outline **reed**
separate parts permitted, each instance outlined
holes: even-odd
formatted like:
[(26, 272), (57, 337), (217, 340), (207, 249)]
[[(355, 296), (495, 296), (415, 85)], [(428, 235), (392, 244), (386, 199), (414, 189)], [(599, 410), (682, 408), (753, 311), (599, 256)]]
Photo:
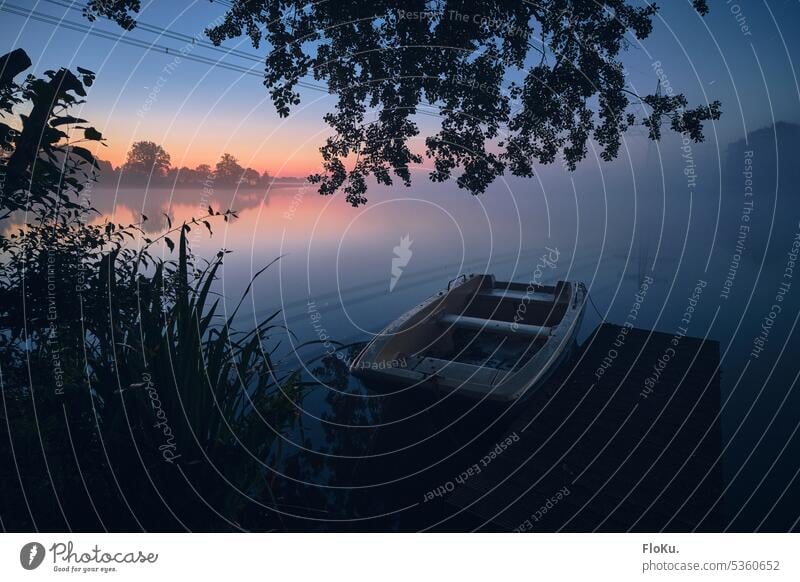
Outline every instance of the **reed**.
[[(193, 255), (186, 234), (193, 228), (211, 228), (212, 221), (236, 219), (235, 213), (213, 211), (173, 228), (168, 218), (166, 232), (151, 240), (141, 224), (95, 223), (96, 212), (80, 200), (84, 185), (96, 177), (95, 157), (77, 143), (104, 141), (99, 131), (83, 126), (83, 137), (72, 143), (60, 127), (84, 121), (68, 115), (95, 76), (81, 68), (76, 75), (63, 68), (41, 80), (29, 75), (20, 86), (5, 76), (0, 85), (0, 115), (19, 116), (14, 106), (27, 103), (32, 113), (18, 123), (19, 130), (0, 123), (4, 139), (0, 170), (5, 179), (0, 198), (0, 418), (0, 528), (15, 531), (87, 531), (271, 529), (284, 527), (276, 508), (289, 492), (285, 481), (275, 479), (275, 465), (283, 459), (282, 437), (298, 424), (298, 409), (307, 389), (298, 372), (279, 371), (273, 360), (279, 334), (289, 333), (275, 322), (278, 312), (245, 331), (236, 327), (236, 318), (253, 282), (229, 314), (214, 286), (226, 252), (204, 262)], [(13, 55), (22, 70), (31, 64), (22, 51)], [(165, 259), (152, 252), (156, 247), (168, 252)]]
[[(230, 314), (224, 314), (223, 299), (214, 292), (214, 283), (225, 256), (222, 252), (198, 270), (187, 243), (188, 224), (181, 225), (176, 260), (156, 260), (147, 272), (117, 268), (131, 257), (120, 249), (111, 250), (95, 263), (93, 276), (82, 275), (84, 282), (78, 297), (83, 318), (71, 320), (57, 309), (71, 300), (69, 282), (59, 277), (58, 292), (22, 276), (11, 279), (27, 284), (17, 289), (36, 313), (26, 312), (27, 331), (14, 334), (15, 322), (4, 319), (5, 344), (2, 357), (4, 412), (10, 423), (10, 447), (37, 452), (24, 456), (25, 476), (24, 488), (45, 500), (47, 518), (68, 523), (86, 518), (85, 506), (76, 518), (47, 499), (53, 496), (34, 483), (39, 478), (58, 494), (110, 503), (120, 495), (147, 529), (246, 527), (272, 529), (278, 522), (272, 509), (277, 502), (271, 465), (279, 461), (278, 441), (298, 423), (298, 411), (307, 388), (297, 372), (279, 371), (274, 364), (275, 334), (288, 333), (276, 323), (277, 311), (248, 331), (239, 331), (234, 322), (252, 285), (252, 281)], [(57, 271), (80, 258), (73, 252), (66, 252), (62, 240)], [(56, 326), (47, 317), (48, 308), (58, 314)], [(57, 471), (47, 470), (55, 458), (62, 467)]]

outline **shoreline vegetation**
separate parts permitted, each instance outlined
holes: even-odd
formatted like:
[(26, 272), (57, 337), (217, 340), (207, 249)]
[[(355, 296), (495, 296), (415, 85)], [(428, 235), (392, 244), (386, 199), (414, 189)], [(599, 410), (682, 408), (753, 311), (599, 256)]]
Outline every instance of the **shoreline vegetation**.
[[(293, 483), (276, 477), (286, 457), (282, 438), (301, 424), (300, 408), (309, 388), (296, 371), (279, 369), (272, 356), (288, 330), (275, 323), (278, 311), (260, 320), (253, 329), (237, 329), (232, 322), (251, 289), (249, 285), (230, 314), (214, 285), (228, 250), (206, 260), (191, 253), (189, 231), (236, 218), (235, 210), (215, 211), (210, 205), (203, 215), (173, 224), (152, 239), (146, 237), (145, 220), (133, 223), (95, 222), (98, 212), (86, 195), (99, 176), (114, 177), (86, 146), (105, 144), (103, 136), (86, 121), (70, 114), (83, 100), (96, 75), (86, 69), (46, 71), (42, 78), (22, 74), (32, 63), (22, 48), (0, 58), (0, 399), (0, 413), (6, 426), (0, 437), (0, 511), (4, 531), (261, 531), (286, 528), (281, 508), (295, 497)], [(146, 143), (134, 149), (120, 175), (167, 180), (172, 176), (167, 153)], [(218, 185), (237, 185), (246, 175), (260, 183), (269, 178), (247, 173), (232, 156), (224, 156), (210, 174)], [(166, 255), (150, 251), (163, 242), (170, 250)]]
[(210, 187), (222, 189), (249, 188), (260, 188), (267, 189), (275, 187), (304, 185), (309, 181), (304, 177), (277, 177), (270, 175), (268, 171), (261, 173), (252, 168), (240, 166), (236, 157), (228, 153), (223, 153), (216, 165), (201, 164), (194, 168), (171, 166), (171, 155), (159, 145), (150, 141), (133, 142), (125, 163), (115, 167), (110, 161), (95, 158), (98, 186), (173, 187)]

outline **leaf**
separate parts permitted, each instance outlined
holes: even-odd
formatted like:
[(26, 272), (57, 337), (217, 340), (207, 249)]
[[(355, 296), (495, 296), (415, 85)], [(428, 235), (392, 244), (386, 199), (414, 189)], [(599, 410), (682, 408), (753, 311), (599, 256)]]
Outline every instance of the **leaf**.
[(168, 237), (165, 237), (165, 242), (170, 251), (170, 252), (174, 251), (175, 246), (173, 241)]
[(81, 97), (85, 97), (86, 94), (83, 83), (70, 71), (66, 69), (61, 69), (56, 75), (61, 77), (58, 85), (59, 89), (62, 93), (61, 98), (66, 100), (71, 97), (65, 94), (69, 91), (73, 91)]
[(62, 125), (71, 124), (84, 123), (87, 121), (81, 118), (70, 116), (56, 117), (49, 122), (52, 127), (57, 127)]
[(77, 146), (73, 146), (71, 149), (72, 153), (73, 153), (87, 162), (92, 165), (97, 165), (96, 159), (93, 155), (88, 149)]
[(11, 143), (15, 130), (6, 124), (0, 123), (0, 149), (9, 150), (14, 149)]
[(103, 138), (101, 133), (92, 127), (87, 127), (84, 132), (84, 137), (89, 140), (96, 141), (101, 141)]

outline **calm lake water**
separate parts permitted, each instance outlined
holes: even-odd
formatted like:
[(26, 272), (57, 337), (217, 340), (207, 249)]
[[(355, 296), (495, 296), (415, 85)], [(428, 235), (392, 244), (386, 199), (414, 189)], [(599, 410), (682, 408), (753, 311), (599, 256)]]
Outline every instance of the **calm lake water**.
[[(213, 238), (199, 234), (192, 244), (198, 255), (209, 256), (221, 248), (230, 249), (218, 287), (231, 309), (255, 272), (280, 255), (281, 259), (257, 279), (239, 321), (244, 328), (282, 310), (278, 318), (293, 333), (281, 336), (285, 365), (306, 368), (313, 377), (321, 345), (293, 349), (304, 342), (329, 338), (344, 343), (365, 341), (395, 318), (463, 273), (492, 273), (502, 280), (532, 281), (536, 271), (543, 282), (571, 279), (585, 282), (592, 297), (578, 341), (584, 341), (602, 320), (620, 324), (628, 318), (643, 280), (652, 280), (634, 324), (638, 328), (710, 339), (720, 342), (725, 505), (738, 528), (770, 527), (771, 522), (787, 527), (771, 509), (789, 491), (795, 491), (800, 445), (796, 436), (800, 398), (794, 384), (798, 373), (796, 326), (800, 301), (800, 283), (793, 280), (800, 204), (783, 194), (797, 183), (793, 168), (781, 176), (769, 144), (757, 142), (748, 146), (731, 145), (721, 162), (707, 149), (696, 149), (688, 160), (675, 142), (660, 161), (636, 152), (612, 165), (586, 166), (573, 175), (556, 168), (543, 169), (534, 179), (499, 181), (483, 196), (472, 197), (449, 184), (431, 184), (420, 170), (412, 188), (372, 186), (367, 206), (352, 208), (339, 196), (323, 198), (310, 186), (285, 186), (268, 191), (217, 192), (210, 201), (198, 190), (154, 191), (97, 189), (95, 196), (103, 210), (122, 222), (145, 210), (153, 218), (166, 211), (178, 220), (198, 215), (208, 205), (239, 210), (239, 220), (216, 224)], [(335, 402), (326, 375), (318, 388), (303, 404), (304, 433), (286, 442), (306, 455), (361, 455), (370, 442), (366, 432), (331, 437), (331, 426), (368, 426), (381, 418), (380, 408), (357, 383), (348, 381), (336, 388), (362, 396)], [(321, 469), (295, 478), (347, 489), (352, 475)], [(748, 179), (755, 179), (755, 197), (745, 194)], [(555, 253), (559, 259), (543, 266), (541, 257)], [(403, 262), (393, 282), (393, 259)]]

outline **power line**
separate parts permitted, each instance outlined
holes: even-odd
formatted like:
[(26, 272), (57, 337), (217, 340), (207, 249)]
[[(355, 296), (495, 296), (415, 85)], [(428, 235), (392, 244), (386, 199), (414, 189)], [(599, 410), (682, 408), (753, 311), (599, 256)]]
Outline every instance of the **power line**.
[[(197, 55), (188, 54), (172, 47), (150, 43), (140, 39), (130, 38), (127, 34), (123, 36), (106, 31), (98, 30), (83, 23), (78, 23), (36, 11), (30, 10), (4, 3), (0, 9), (14, 14), (83, 33), (149, 50), (159, 49), (170, 55), (170, 50), (185, 59), (245, 74), (262, 77), (262, 73), (257, 72), (249, 68)], [(264, 62), (264, 58), (256, 54), (218, 45), (198, 38), (137, 20), (137, 27), (145, 31), (223, 53), (229, 56), (234, 56), (260, 63)], [(60, 0), (44, 0), (49, 3), (74, 10), (82, 11), (86, 6)], [(331, 93), (327, 87), (303, 81), (296, 81), (297, 86), (325, 93)], [(235, 3), (225, 0), (209, 0), (212, 4), (216, 2), (232, 9)], [(436, 109), (435, 105), (422, 100), (420, 104)], [(439, 117), (438, 114), (417, 110), (418, 113)], [(354, 87), (361, 86), (357, 82)]]
[(168, 54), (172, 54), (181, 58), (245, 74), (261, 77), (262, 73), (249, 68), (208, 58), (202, 56), (181, 51), (172, 47), (131, 37), (127, 35), (121, 35), (97, 29), (87, 25), (64, 19), (36, 11), (26, 9), (6, 3), (0, 6), (0, 10), (12, 14), (70, 30), (144, 49), (148, 51), (158, 50)]
[[(198, 46), (261, 63), (264, 59), (257, 54), (251, 53), (237, 49), (216, 45), (212, 42), (201, 39), (196, 36), (191, 36), (187, 34), (178, 32), (141, 21), (137, 19), (136, 24), (136, 28), (149, 32)], [(45, 2), (77, 11), (83, 12), (85, 6), (59, 0), (45, 0)]]
[[(261, 78), (264, 74), (251, 68), (225, 62), (186, 52), (164, 45), (133, 38), (127, 34), (116, 34), (108, 31), (100, 30), (86, 24), (72, 21), (52, 15), (33, 10), (26, 9), (9, 3), (0, 4), (0, 11), (4, 11), (14, 15), (24, 17), (57, 27), (62, 28), (136, 47), (149, 52), (157, 50), (166, 54), (173, 54), (181, 58), (224, 69)], [(296, 86), (330, 94), (327, 87), (303, 81), (297, 81)], [(437, 113), (417, 109), (416, 113), (433, 117), (440, 117)], [(431, 104), (423, 102), (423, 106), (436, 107)]]

